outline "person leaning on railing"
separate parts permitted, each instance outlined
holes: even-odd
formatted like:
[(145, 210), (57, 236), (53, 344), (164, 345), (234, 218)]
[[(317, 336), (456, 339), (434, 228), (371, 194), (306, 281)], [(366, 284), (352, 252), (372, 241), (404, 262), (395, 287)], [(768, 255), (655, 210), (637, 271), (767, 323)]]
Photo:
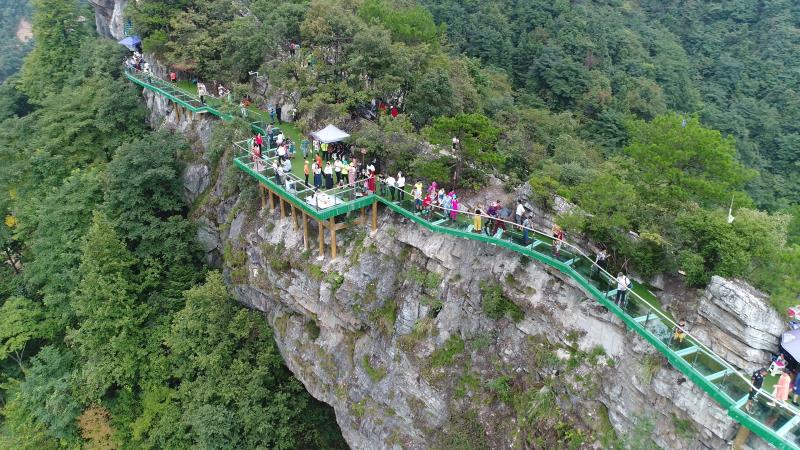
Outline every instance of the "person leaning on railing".
[(747, 412), (750, 413), (752, 412), (752, 402), (756, 399), (759, 392), (763, 384), (764, 378), (767, 374), (767, 370), (764, 368), (760, 368), (753, 373), (751, 379), (751, 388), (748, 395), (748, 399), (744, 407)]

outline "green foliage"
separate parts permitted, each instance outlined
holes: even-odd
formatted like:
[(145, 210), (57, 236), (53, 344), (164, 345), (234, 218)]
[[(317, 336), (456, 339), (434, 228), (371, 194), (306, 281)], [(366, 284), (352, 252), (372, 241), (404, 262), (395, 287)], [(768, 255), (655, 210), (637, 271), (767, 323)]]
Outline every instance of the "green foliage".
[(491, 448), (486, 436), (486, 431), (474, 411), (467, 410), (459, 412), (452, 417), (449, 426), (440, 434), (433, 448), (436, 450), (487, 450)]
[(482, 306), (484, 312), (489, 317), (496, 320), (506, 317), (510, 318), (513, 322), (520, 322), (524, 317), (524, 313), (521, 308), (504, 295), (502, 288), (499, 284), (491, 282), (481, 282)]
[(362, 365), (365, 371), (371, 380), (376, 383), (382, 380), (386, 375), (386, 369), (382, 367), (373, 367), (371, 363), (368, 355), (364, 355)]
[(511, 379), (508, 375), (505, 375), (498, 377), (491, 380), (486, 384), (487, 388), (495, 394), (497, 398), (506, 403), (510, 403), (512, 399), (511, 384), (510, 386)]
[(454, 117), (438, 117), (432, 125), (424, 130), (425, 136), (433, 143), (445, 146), (451, 145), (454, 137), (458, 138), (460, 142), (455, 148), (451, 156), (454, 160), (454, 165), (452, 179), (455, 186), (459, 181), (466, 164), (478, 169), (487, 169), (500, 166), (504, 159), (503, 154), (494, 150), (500, 135), (500, 130), (485, 116), (478, 114), (461, 114)]
[(454, 362), (456, 358), (464, 352), (465, 348), (465, 342), (457, 335), (452, 335), (446, 340), (442, 346), (434, 351), (430, 358), (430, 367), (434, 368), (450, 366)]

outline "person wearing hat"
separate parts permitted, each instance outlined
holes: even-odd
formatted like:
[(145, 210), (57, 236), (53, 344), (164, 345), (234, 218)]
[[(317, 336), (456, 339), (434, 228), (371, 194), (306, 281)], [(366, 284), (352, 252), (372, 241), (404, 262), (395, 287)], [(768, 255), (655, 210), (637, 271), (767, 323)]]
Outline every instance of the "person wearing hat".
[(310, 187), (309, 184), (309, 176), (310, 174), (309, 161), (307, 160), (304, 161), (304, 166), (303, 170), (305, 179), (305, 183), (306, 187)]

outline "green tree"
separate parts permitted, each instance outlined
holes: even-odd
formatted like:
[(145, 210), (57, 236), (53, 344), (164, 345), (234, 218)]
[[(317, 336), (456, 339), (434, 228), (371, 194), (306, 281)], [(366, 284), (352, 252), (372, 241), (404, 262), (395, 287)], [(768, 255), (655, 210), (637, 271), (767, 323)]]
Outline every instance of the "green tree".
[(28, 299), (20, 297), (9, 297), (0, 308), (0, 361), (10, 357), (23, 371), (23, 362), (25, 355), (32, 341), (45, 338), (48, 334), (43, 322), (43, 312), (40, 305)]
[(453, 159), (452, 174), (452, 186), (458, 186), (465, 166), (470, 165), (474, 169), (483, 171), (495, 168), (503, 163), (503, 155), (496, 151), (496, 147), (500, 134), (500, 129), (493, 125), (489, 118), (479, 114), (461, 114), (454, 117), (440, 117), (435, 120), (432, 125), (424, 130), (425, 136), (433, 143), (445, 146), (450, 146), (454, 137), (458, 139), (459, 143), (451, 148), (453, 153), (449, 156)]
[(454, 92), (447, 73), (441, 69), (434, 69), (424, 74), (419, 81), (415, 84), (408, 97), (407, 108), (411, 115), (411, 120), (417, 128), (422, 128), (428, 125), (437, 117), (448, 115), (453, 111), (453, 98)]
[(137, 262), (119, 238), (111, 222), (103, 214), (95, 213), (83, 249), (80, 271), (81, 277), (77, 294), (71, 301), (78, 318), (78, 327), (68, 331), (68, 342), (75, 348), (82, 359), (80, 393), (83, 398), (94, 400), (102, 398), (110, 387), (115, 385), (127, 390), (134, 389), (139, 373), (146, 366), (147, 356), (143, 348), (145, 330), (143, 326), (150, 312), (147, 305), (138, 302), (133, 270)]

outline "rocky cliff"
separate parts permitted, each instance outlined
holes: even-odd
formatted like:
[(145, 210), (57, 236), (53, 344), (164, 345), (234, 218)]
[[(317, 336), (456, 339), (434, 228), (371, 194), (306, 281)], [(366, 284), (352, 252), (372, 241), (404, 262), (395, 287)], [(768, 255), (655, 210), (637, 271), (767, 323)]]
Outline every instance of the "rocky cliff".
[[(315, 397), (332, 405), (346, 440), (355, 449), (398, 448), (557, 448), (581, 441), (605, 448), (618, 439), (652, 438), (660, 447), (678, 449), (723, 448), (738, 428), (710, 398), (686, 381), (643, 341), (559, 273), (506, 250), (428, 232), (387, 212), (381, 213), (379, 230), (373, 234), (355, 221), (339, 235), (339, 259), (316, 261), (316, 252), (303, 251), (302, 232), (275, 212), (260, 209), (252, 181), (230, 167), (230, 155), (223, 156), (217, 165), (206, 159), (214, 118), (182, 113), (162, 98), (145, 93), (154, 128), (166, 127), (185, 134), (193, 145), (183, 180), (200, 226), (198, 236), (213, 264), (221, 264), (239, 301), (266, 314), (275, 331), (276, 340), (288, 367)], [(704, 333), (713, 347), (748, 369), (764, 362), (770, 348), (776, 343), (780, 320), (757, 293), (740, 283), (716, 278), (704, 292), (694, 293), (675, 285), (665, 298), (675, 310), (686, 311), (693, 332)]]
[(102, 36), (119, 40), (124, 37), (124, 27), (125, 23), (124, 16), (124, 10), (128, 3), (128, 0), (89, 0), (89, 2), (95, 10), (95, 15), (97, 32)]

